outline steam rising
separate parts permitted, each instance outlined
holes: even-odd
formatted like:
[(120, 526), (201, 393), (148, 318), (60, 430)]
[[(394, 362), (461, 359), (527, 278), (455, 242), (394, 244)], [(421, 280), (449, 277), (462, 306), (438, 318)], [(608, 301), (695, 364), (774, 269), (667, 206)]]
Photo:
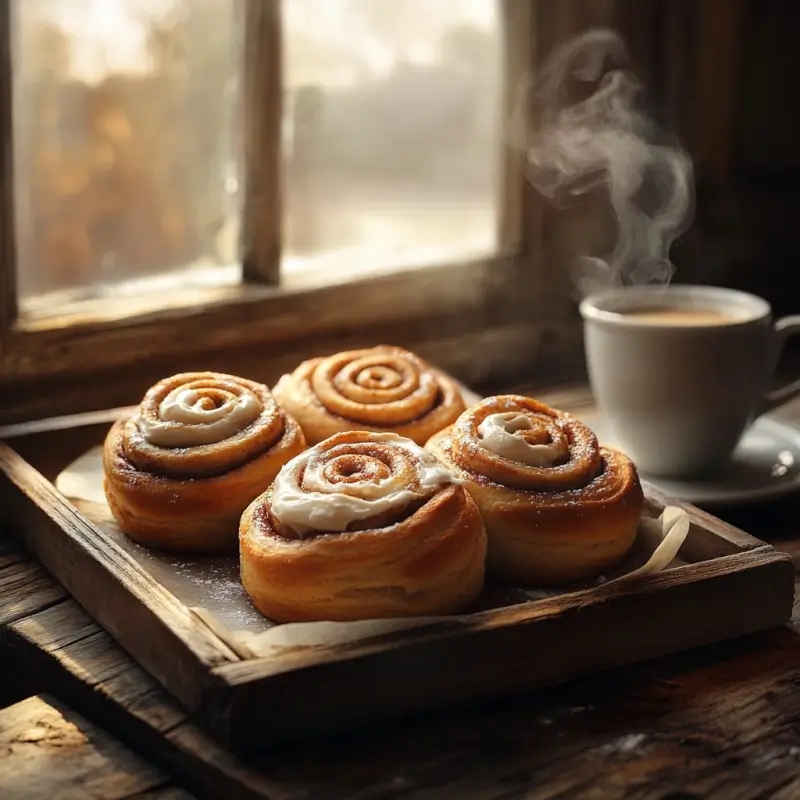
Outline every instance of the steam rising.
[(658, 132), (644, 112), (637, 107), (641, 86), (625, 68), (629, 57), (623, 40), (611, 30), (591, 30), (555, 50), (542, 70), (532, 96), (538, 118), (538, 128), (525, 144), (529, 180), (540, 193), (559, 208), (569, 207), (577, 198), (605, 189), (617, 222), (617, 242), (612, 252), (603, 258), (584, 255), (575, 261), (573, 278), (580, 295), (618, 286), (668, 283), (675, 271), (668, 254), (672, 243), (690, 225), (693, 209), (693, 174), (691, 161), (681, 149), (658, 140)]

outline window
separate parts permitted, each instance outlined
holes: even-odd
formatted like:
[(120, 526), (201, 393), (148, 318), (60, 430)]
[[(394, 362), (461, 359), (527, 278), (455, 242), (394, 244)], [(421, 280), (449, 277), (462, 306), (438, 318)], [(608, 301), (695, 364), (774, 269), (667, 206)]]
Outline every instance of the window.
[[(242, 5), (236, 0), (27, 0), (15, 3), (13, 101), (18, 299), (22, 315), (43, 316), (79, 300), (238, 281), (238, 237), (241, 221), (242, 125), (237, 113), (243, 96)], [(495, 253), (500, 147), (502, 43), (498, 5), (494, 0), (451, 0), (446, 4), (415, 0), (294, 0), (284, 4), (282, 19), (283, 67), (280, 153), (283, 176), (283, 244), (280, 269), (283, 274), (323, 265), (361, 273), (385, 267), (428, 265)]]
[(191, 281), (235, 279), (236, 231), (239, 225), (239, 158), (235, 117), (239, 87), (237, 22), (231, 0), (193, 0), (179, 4), (157, 0), (26, 0), (13, 3), (13, 111), (17, 285), (20, 313), (43, 316), (78, 300), (185, 285)]
[[(171, 368), (239, 362), (213, 361), (219, 351), (256, 358), (254, 375), (272, 381), (272, 371), (315, 351), (388, 339), (401, 344), (473, 339), (454, 365), (442, 354), (441, 365), (486, 370), (501, 362), (530, 363), (529, 330), (542, 324), (528, 298), (542, 295), (549, 278), (530, 280), (532, 244), (541, 230), (505, 127), (521, 81), (533, 68), (533, 53), (586, 21), (530, 0), (16, 0), (0, 10), (0, 118), (8, 145), (0, 151), (3, 201), (0, 237), (6, 257), (0, 265), (0, 389), (19, 399), (34, 379), (56, 387), (37, 413), (132, 401), (144, 381)], [(0, 422), (33, 413), (19, 409), (0, 416)], [(100, 387), (90, 400), (83, 388), (89, 379)]]
[(285, 4), (283, 29), (285, 58), (283, 163), (285, 172), (283, 273), (322, 263), (349, 263), (362, 270), (398, 265), (426, 265), (492, 254), (496, 251), (501, 132), (502, 40), (499, 4), (491, 0), (450, 0), (438, 3), (427, 0), (333, 0), (294, 0)]

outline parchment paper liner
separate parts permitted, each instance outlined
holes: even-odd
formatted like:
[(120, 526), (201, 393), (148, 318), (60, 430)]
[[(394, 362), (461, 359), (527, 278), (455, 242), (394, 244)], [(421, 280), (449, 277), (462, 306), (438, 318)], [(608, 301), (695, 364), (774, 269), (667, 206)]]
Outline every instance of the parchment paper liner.
[[(190, 557), (150, 551), (134, 543), (122, 534), (112, 516), (103, 493), (102, 449), (98, 447), (86, 452), (57, 477), (56, 486), (85, 515), (186, 606), (204, 624), (242, 658), (282, 656), (300, 650), (321, 650), (383, 636), (402, 630), (429, 625), (468, 626), (474, 623), (474, 613), (450, 617), (411, 618), (392, 620), (368, 620), (342, 623), (337, 622), (297, 623), (277, 625), (261, 616), (250, 603), (239, 581), (238, 560), (234, 557)], [(623, 585), (642, 576), (683, 564), (677, 555), (690, 529), (688, 515), (681, 509), (668, 506), (658, 518), (643, 517), (632, 552), (617, 569), (595, 581), (558, 590), (534, 590), (488, 584), (475, 613), (580, 591), (596, 586)]]

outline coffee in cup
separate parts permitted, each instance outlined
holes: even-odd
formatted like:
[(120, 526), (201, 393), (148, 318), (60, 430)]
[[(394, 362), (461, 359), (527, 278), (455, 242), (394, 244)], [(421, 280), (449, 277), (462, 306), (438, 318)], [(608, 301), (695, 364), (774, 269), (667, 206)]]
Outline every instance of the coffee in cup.
[(629, 287), (610, 290), (587, 297), (580, 303), (589, 376), (594, 395), (618, 444), (631, 456), (643, 473), (656, 476), (691, 477), (709, 473), (727, 463), (746, 429), (756, 417), (800, 393), (800, 379), (774, 392), (769, 390), (783, 344), (789, 336), (800, 331), (800, 316), (787, 317), (773, 324), (769, 304), (757, 296), (733, 290), (706, 286), (677, 285), (666, 287)]

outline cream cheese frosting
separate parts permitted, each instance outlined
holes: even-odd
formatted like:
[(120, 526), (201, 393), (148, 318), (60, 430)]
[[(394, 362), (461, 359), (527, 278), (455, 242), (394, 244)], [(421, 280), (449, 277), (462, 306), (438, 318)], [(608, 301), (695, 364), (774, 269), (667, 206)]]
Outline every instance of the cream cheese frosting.
[[(391, 433), (374, 433), (368, 441), (388, 444), (405, 449), (412, 457), (409, 461), (414, 473), (415, 481), (410, 486), (406, 474), (379, 469), (373, 470), (365, 463), (363, 471), (366, 477), (361, 480), (342, 482), (330, 482), (324, 474), (330, 462), (319, 457), (326, 452), (326, 442), (321, 443), (301, 454), (284, 466), (274, 482), (271, 506), (272, 516), (301, 535), (313, 530), (343, 532), (354, 522), (364, 520), (421, 499), (425, 499), (454, 482), (452, 475), (433, 455), (412, 441)], [(298, 475), (303, 472), (302, 487), (298, 482)], [(361, 454), (362, 458), (369, 459), (369, 455)]]
[(489, 415), (478, 425), (479, 442), (481, 447), (506, 459), (522, 463), (529, 466), (538, 467), (552, 466), (564, 456), (562, 449), (553, 444), (535, 444), (516, 434), (520, 431), (534, 430), (534, 420), (528, 415), (517, 412), (505, 412)]
[(253, 393), (245, 392), (240, 395), (231, 395), (220, 405), (202, 403), (204, 396), (202, 392), (194, 389), (178, 388), (166, 396), (160, 405), (157, 421), (141, 416), (138, 421), (138, 428), (144, 438), (153, 445), (168, 447), (189, 447), (213, 444), (223, 441), (235, 435), (253, 423), (263, 411), (261, 403)]

